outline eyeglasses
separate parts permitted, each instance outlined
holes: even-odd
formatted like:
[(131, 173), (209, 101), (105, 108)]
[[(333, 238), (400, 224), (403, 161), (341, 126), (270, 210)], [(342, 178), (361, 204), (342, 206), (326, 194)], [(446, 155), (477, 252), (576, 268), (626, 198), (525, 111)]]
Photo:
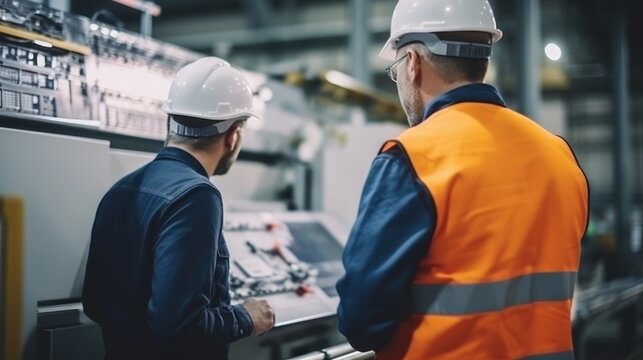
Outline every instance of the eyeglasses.
[(397, 67), (401, 61), (407, 57), (408, 53), (398, 59), (385, 69), (386, 72), (390, 78), (393, 82), (397, 83)]

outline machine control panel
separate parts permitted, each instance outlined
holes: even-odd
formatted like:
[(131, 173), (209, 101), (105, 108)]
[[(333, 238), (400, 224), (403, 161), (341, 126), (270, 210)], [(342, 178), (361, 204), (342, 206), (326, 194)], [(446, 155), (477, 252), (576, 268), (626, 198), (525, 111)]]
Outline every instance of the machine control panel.
[(347, 232), (336, 219), (326, 214), (301, 212), (290, 213), (227, 213), (224, 228), (225, 236), (230, 255), (230, 292), (233, 303), (242, 303), (244, 299), (251, 297), (264, 298), (276, 309), (277, 326), (303, 321), (335, 314), (338, 301), (334, 286), (344, 270), (341, 264), (342, 242), (347, 236)]

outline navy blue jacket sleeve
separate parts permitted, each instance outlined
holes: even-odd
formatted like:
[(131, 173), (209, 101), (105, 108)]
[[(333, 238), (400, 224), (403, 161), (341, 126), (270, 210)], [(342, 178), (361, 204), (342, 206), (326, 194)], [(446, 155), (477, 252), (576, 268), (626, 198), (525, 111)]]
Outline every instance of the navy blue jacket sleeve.
[(386, 344), (391, 337), (397, 325), (409, 315), (412, 282), (420, 261), (426, 252), (432, 237), (436, 217), (433, 202), (427, 189), (415, 176), (404, 153), (397, 147), (388, 152), (378, 155), (373, 162), (364, 187), (357, 217), (349, 236), (343, 255), (343, 262), (346, 272), (336, 285), (340, 300), (338, 310), (339, 330), (354, 348), (361, 351), (376, 350)]
[(229, 343), (252, 333), (252, 321), (244, 307), (228, 305), (213, 307), (210, 302), (210, 298), (219, 296), (214, 293), (212, 281), (216, 267), (218, 244), (222, 226), (222, 200), (215, 190), (203, 185), (194, 189), (173, 204), (164, 215), (159, 238), (154, 246), (154, 261), (150, 299), (148, 303), (147, 316), (149, 327), (155, 335), (162, 339), (168, 339), (195, 328), (219, 341)]

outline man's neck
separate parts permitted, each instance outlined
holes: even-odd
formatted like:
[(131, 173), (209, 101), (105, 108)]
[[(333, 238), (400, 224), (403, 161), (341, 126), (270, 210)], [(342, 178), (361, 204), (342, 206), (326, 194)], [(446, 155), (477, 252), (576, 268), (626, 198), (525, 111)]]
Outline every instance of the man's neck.
[(445, 93), (457, 88), (467, 85), (474, 84), (474, 82), (468, 81), (459, 81), (451, 83), (443, 83), (435, 84), (425, 91), (422, 92), (422, 100), (425, 105), (437, 97)]
[(172, 144), (168, 144), (168, 147), (173, 147), (181, 149), (185, 151), (197, 159), (197, 160), (203, 167), (208, 175), (211, 177), (220, 159), (220, 156), (215, 156), (211, 153), (206, 152), (193, 149), (184, 145), (171, 143)]

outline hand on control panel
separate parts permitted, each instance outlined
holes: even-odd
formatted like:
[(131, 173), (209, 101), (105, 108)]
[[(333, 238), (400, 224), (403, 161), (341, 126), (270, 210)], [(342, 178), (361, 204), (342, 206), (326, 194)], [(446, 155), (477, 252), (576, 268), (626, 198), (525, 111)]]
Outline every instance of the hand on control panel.
[(274, 310), (268, 302), (264, 300), (258, 300), (254, 298), (249, 298), (244, 301), (243, 306), (248, 312), (253, 322), (253, 328), (252, 335), (257, 336), (262, 335), (274, 327), (275, 323), (275, 315)]

